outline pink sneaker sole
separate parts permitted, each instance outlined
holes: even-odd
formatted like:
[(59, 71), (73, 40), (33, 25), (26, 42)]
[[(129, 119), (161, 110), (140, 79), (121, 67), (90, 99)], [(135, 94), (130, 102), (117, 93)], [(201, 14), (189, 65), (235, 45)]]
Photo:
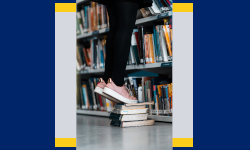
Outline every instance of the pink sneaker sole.
[(113, 98), (114, 98), (119, 101), (123, 103), (138, 103), (138, 100), (131, 100), (124, 97), (118, 93), (109, 88), (105, 87), (103, 91), (103, 93), (112, 97)]
[(114, 98), (104, 93), (103, 94), (103, 89), (99, 87), (96, 87), (94, 91), (95, 93), (99, 94), (104, 97), (116, 103), (120, 103), (122, 102), (118, 101)]

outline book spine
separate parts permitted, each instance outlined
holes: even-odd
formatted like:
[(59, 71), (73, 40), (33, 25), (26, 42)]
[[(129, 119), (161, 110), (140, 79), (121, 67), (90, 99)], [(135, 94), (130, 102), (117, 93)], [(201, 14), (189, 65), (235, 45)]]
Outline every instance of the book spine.
[(160, 0), (155, 0), (156, 4), (159, 6), (160, 10), (161, 13), (165, 13), (167, 9), (164, 7)]
[(142, 86), (139, 86), (138, 89), (138, 99), (139, 103), (142, 103), (143, 101), (142, 94), (143, 96), (142, 91)]
[(83, 9), (80, 10), (82, 22), (83, 30), (83, 32), (85, 32), (84, 28), (85, 30), (85, 19), (84, 10), (84, 6)]
[(82, 20), (80, 12), (77, 12), (77, 16), (79, 25), (79, 27), (82, 35), (84, 32), (83, 27)]
[(105, 29), (107, 26), (107, 18), (106, 7), (107, 6), (103, 5), (103, 12), (104, 20), (103, 18), (104, 25), (103, 25)]
[(84, 8), (85, 14), (84, 12), (85, 18), (85, 22), (84, 31), (87, 32), (88, 32), (88, 6), (85, 6)]
[(156, 4), (154, 0), (153, 1), (152, 6), (151, 7), (155, 13), (161, 13), (160, 10)]
[(79, 87), (80, 95), (80, 103), (79, 104), (81, 109), (84, 109), (85, 107), (83, 95), (82, 86)]
[[(163, 86), (161, 86), (162, 98), (161, 96), (162, 104), (162, 109), (164, 112), (165, 108), (165, 103), (164, 94), (164, 90)], [(164, 113), (163, 112), (163, 114), (164, 114)]]
[(88, 23), (89, 23), (88, 27), (88, 31), (91, 32), (92, 30), (92, 18), (91, 20), (92, 16), (91, 18), (92, 14), (92, 9), (89, 5), (88, 7)]
[(91, 89), (93, 100), (93, 109), (96, 110), (97, 108), (96, 99), (94, 91), (94, 83), (90, 80), (89, 79), (89, 83), (91, 87)]
[(144, 58), (145, 56), (145, 61), (147, 65), (149, 62), (149, 58), (148, 45), (148, 34), (145, 34), (144, 37), (144, 43), (145, 47), (144, 45), (145, 49), (145, 55)]
[(158, 38), (157, 40), (158, 35), (157, 34), (155, 25), (153, 25), (153, 33), (154, 43), (154, 47), (156, 58), (156, 62), (159, 62), (159, 58), (158, 49)]
[(132, 32), (131, 43), (132, 47), (135, 59), (136, 63), (136, 64), (140, 64), (140, 60), (139, 59), (137, 46), (135, 34), (136, 33), (134, 32), (138, 30), (134, 30), (133, 34)]
[(163, 59), (164, 62), (168, 62), (168, 57), (166, 44), (165, 37), (163, 36), (165, 36), (163, 31), (164, 30), (160, 29), (160, 38), (161, 40), (160, 41), (162, 53)]
[(82, 106), (83, 109), (87, 109), (88, 103), (87, 105), (86, 96), (84, 85), (83, 83), (82, 88), (83, 98), (84, 106), (83, 104), (84, 108)]
[(144, 77), (142, 77), (141, 85), (142, 87), (142, 99), (144, 103), (145, 101), (145, 96), (144, 91), (145, 93), (144, 88)]
[(136, 91), (134, 87), (134, 81), (132, 77), (129, 77), (130, 87), (131, 91), (133, 92), (133, 96), (137, 97), (136, 96)]
[(140, 58), (140, 63), (143, 64), (143, 37), (142, 39), (143, 35), (142, 37), (143, 32), (142, 34), (142, 29), (140, 26), (138, 29), (138, 34), (139, 46), (140, 54), (139, 52), (140, 56), (139, 54)]
[(159, 62), (162, 62), (164, 57), (163, 58), (161, 44), (160, 39), (161, 41), (160, 37), (159, 26), (155, 26), (155, 30), (157, 35), (156, 34), (157, 41), (158, 55), (159, 59), (158, 57)]
[(166, 104), (166, 106), (165, 104), (167, 112), (168, 116), (169, 116), (170, 109), (169, 100), (169, 95), (168, 97), (169, 93), (169, 92), (168, 88), (169, 90), (168, 86), (165, 87), (166, 97), (166, 102), (165, 100)]
[(136, 80), (136, 78), (132, 78), (135, 91), (136, 98), (138, 99), (138, 86)]
[[(141, 59), (140, 56), (140, 46), (138, 34), (138, 29), (137, 32), (135, 32), (136, 43), (138, 52), (138, 56), (139, 60)], [(139, 62), (140, 64), (140, 61)]]
[(149, 38), (149, 59), (150, 57), (149, 62), (151, 63), (155, 63), (155, 61), (154, 56), (155, 58), (154, 54), (153, 41), (153, 35), (152, 34), (148, 34)]
[(135, 65), (136, 63), (134, 57), (135, 59), (132, 46), (130, 46), (130, 51), (131, 61), (132, 65)]
[[(157, 86), (158, 97), (159, 109), (160, 110), (164, 111), (162, 109), (162, 98), (161, 87), (159, 86)], [(160, 112), (160, 114), (161, 114), (161, 113)]]
[(158, 115), (158, 109), (159, 111), (158, 106), (158, 99), (156, 91), (157, 87), (156, 85), (153, 85), (154, 99), (155, 105), (156, 115)]
[[(95, 93), (96, 100), (97, 108), (98, 109), (99, 108), (100, 110), (100, 104), (99, 97), (97, 93)], [(94, 90), (97, 85), (98, 80), (95, 78), (93, 78), (94, 84)]]
[(146, 64), (145, 55), (145, 44), (144, 35), (143, 26), (141, 27), (142, 31), (142, 39), (143, 51), (142, 55), (143, 53), (143, 64)]
[(101, 95), (98, 95), (98, 97), (100, 105), (100, 110), (102, 110), (103, 112), (104, 108), (103, 110), (103, 105)]
[(172, 50), (171, 46), (170, 37), (169, 35), (170, 31), (168, 26), (166, 25), (165, 25), (162, 27), (166, 30), (164, 30), (165, 34), (165, 38), (167, 43), (167, 45), (169, 56), (172, 56), (172, 52), (171, 48)]

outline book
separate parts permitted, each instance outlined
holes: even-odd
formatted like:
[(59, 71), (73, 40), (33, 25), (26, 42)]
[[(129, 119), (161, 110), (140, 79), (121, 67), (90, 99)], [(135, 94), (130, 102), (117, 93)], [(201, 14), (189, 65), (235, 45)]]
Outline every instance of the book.
[(141, 8), (140, 10), (142, 14), (143, 17), (145, 18), (149, 16), (145, 9), (146, 8)]
[(85, 14), (84, 8), (84, 6), (81, 10), (80, 8), (81, 19), (82, 19), (83, 33), (87, 32), (85, 30), (85, 16), (84, 12)]
[(132, 46), (130, 46), (130, 54), (131, 64), (134, 65), (136, 64), (136, 62), (133, 50)]
[(112, 112), (118, 114), (136, 114), (143, 113), (147, 113), (148, 108), (141, 108), (139, 109), (131, 109), (133, 110), (129, 109), (113, 109)]
[(157, 49), (158, 57), (158, 61), (161, 62), (163, 61), (163, 58), (161, 45), (160, 39), (161, 41), (160, 34), (159, 26), (155, 26), (155, 30), (157, 43)]
[(156, 4), (154, 0), (151, 2), (153, 2), (151, 7), (155, 13), (161, 13), (160, 10)]
[(148, 37), (149, 39), (148, 34), (145, 34), (144, 37), (144, 43), (145, 51), (144, 49), (145, 55), (144, 54), (145, 59), (144, 59), (146, 64), (150, 63), (149, 62), (150, 57), (149, 56), (149, 42)]
[(85, 48), (84, 46), (83, 51), (83, 52), (86, 62), (86, 63), (89, 67), (91, 64), (91, 62), (89, 54), (89, 48)]
[[(172, 56), (172, 51), (170, 39), (170, 32), (169, 25), (163, 25), (162, 27), (165, 34), (166, 43), (167, 43), (168, 52), (169, 56)], [(166, 19), (165, 20), (166, 22)]]
[(145, 114), (138, 114), (126, 115), (111, 113), (109, 117), (109, 119), (123, 122), (124, 121), (134, 121), (143, 120), (147, 120), (147, 116), (149, 115)]
[(148, 47), (149, 53), (148, 51), (149, 55), (148, 63), (155, 63), (154, 49), (153, 46), (153, 38), (152, 34), (148, 34)]
[(153, 87), (154, 97), (153, 95), (155, 104), (156, 115), (158, 115), (159, 106), (158, 101), (157, 89), (157, 85), (153, 85)]
[(137, 46), (138, 44), (139, 48), (138, 50), (140, 51), (139, 54), (140, 62), (142, 65), (144, 61), (143, 58), (144, 60), (143, 55), (144, 55), (143, 50), (143, 38), (142, 27), (138, 27), (138, 41)]
[(140, 64), (139, 54), (138, 50), (139, 51), (137, 44), (135, 33), (137, 32), (138, 34), (138, 29), (134, 29), (132, 35), (131, 40), (131, 44), (134, 55), (134, 56), (136, 63), (136, 64)]
[(163, 59), (164, 62), (168, 62), (169, 61), (169, 57), (167, 56), (169, 56), (167, 50), (165, 36), (164, 32), (162, 28), (162, 26), (159, 27), (160, 36), (159, 39), (160, 37), (160, 42), (161, 52)]
[(88, 17), (88, 6), (84, 6), (84, 10), (85, 20), (84, 31), (85, 33), (89, 31)]
[(145, 105), (137, 105), (131, 106), (127, 106), (124, 104), (116, 104), (114, 107), (114, 109), (137, 109), (144, 108), (147, 106)]
[(140, 50), (140, 46), (138, 34), (138, 29), (136, 33), (135, 31), (135, 35), (137, 48), (139, 61), (139, 65), (141, 62)]
[(83, 25), (83, 21), (82, 20), (80, 11), (79, 11), (75, 14), (77, 15), (78, 23), (81, 33), (82, 35), (84, 32)]
[(78, 35), (82, 34), (81, 33), (79, 25), (77, 15), (76, 18), (76, 34)]
[(138, 89), (138, 99), (139, 103), (143, 102), (142, 93), (142, 86), (139, 86)]
[(133, 127), (142, 126), (153, 125), (155, 120), (151, 120), (139, 121), (125, 122), (120, 121), (112, 120), (110, 124), (110, 125), (122, 127)]

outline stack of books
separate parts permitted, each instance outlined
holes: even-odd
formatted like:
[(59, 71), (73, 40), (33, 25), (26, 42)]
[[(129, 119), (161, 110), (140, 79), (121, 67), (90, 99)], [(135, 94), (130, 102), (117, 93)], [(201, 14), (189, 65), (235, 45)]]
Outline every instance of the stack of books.
[(122, 127), (133, 127), (144, 126), (153, 125), (155, 120), (147, 119), (148, 116), (147, 111), (148, 109), (145, 104), (149, 104), (148, 103), (142, 104), (144, 103), (138, 103), (136, 104), (116, 104), (113, 110), (110, 115), (109, 119), (111, 119), (112, 120), (110, 124), (110, 125)]

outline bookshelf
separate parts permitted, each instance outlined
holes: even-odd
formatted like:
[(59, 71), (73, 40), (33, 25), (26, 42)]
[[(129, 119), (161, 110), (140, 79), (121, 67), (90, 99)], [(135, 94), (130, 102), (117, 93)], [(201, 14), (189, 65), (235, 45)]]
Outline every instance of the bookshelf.
[[(126, 71), (127, 73), (131, 73), (143, 70), (146, 71), (152, 72), (172, 77), (172, 61), (168, 62), (164, 62), (148, 64), (132, 65), (127, 65), (126, 67)], [(169, 12), (163, 13), (148, 17), (139, 19), (136, 20), (135, 26), (151, 26), (154, 24), (152, 23), (163, 21), (163, 19), (172, 16), (172, 12), (171, 11)], [(77, 76), (79, 81), (82, 79), (86, 79), (90, 77), (93, 77), (97, 75), (102, 75), (104, 72), (104, 68), (96, 69), (90, 69), (90, 67), (86, 67), (84, 70), (78, 71), (77, 72)], [(103, 29), (98, 30), (91, 32), (90, 32), (76, 36), (77, 41), (82, 41), (86, 39), (95, 37), (99, 37), (108, 33), (109, 32), (109, 28), (105, 28)], [(76, 109), (77, 114), (80, 114), (97, 116), (109, 117), (110, 113), (106, 111), (102, 111), (88, 110)], [(172, 122), (172, 116), (151, 115), (148, 115), (148, 118), (153, 119), (156, 121), (168, 122)], [(84, 3), (88, 3), (92, 0), (76, 0), (77, 5), (83, 5)]]
[[(135, 26), (147, 25), (151, 24), (156, 21), (161, 20), (164, 18), (171, 16), (172, 16), (172, 12), (166, 12), (168, 13), (164, 13), (154, 16), (150, 16), (146, 18), (143, 18), (136, 20)], [(106, 29), (103, 29), (91, 32), (85, 34), (79, 35), (77, 37), (78, 41), (80, 39), (87, 38), (95, 36), (98, 36), (105, 33), (109, 32), (109, 28), (104, 28)]]

